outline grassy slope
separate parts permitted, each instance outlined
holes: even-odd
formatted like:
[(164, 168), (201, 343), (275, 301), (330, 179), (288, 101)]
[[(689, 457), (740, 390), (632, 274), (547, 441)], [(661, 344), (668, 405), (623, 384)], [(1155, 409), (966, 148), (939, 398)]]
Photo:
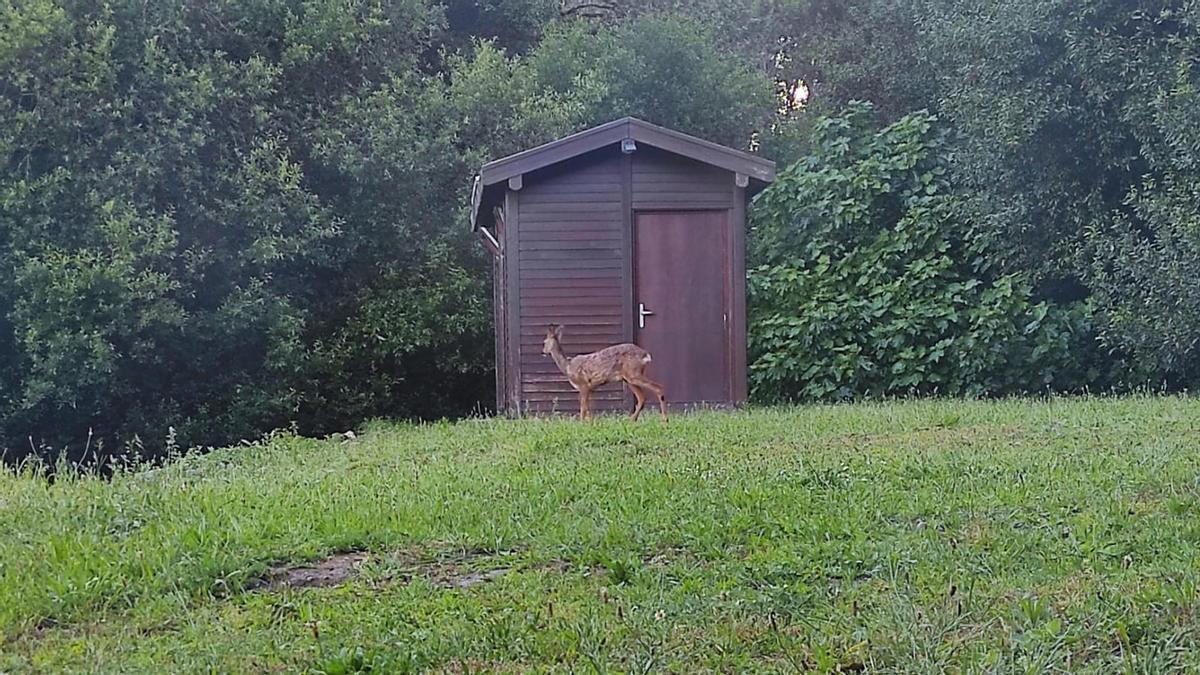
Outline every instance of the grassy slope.
[[(0, 473), (0, 670), (88, 671), (330, 669), (361, 658), (387, 668), (560, 669), (788, 670), (858, 663), (877, 669), (927, 670), (953, 664), (1023, 670), (1196, 667), (1200, 571), (1200, 401), (1140, 398), (1117, 400), (904, 403), (694, 416), (670, 422), (608, 420), (589, 426), (563, 421), (472, 421), (454, 425), (380, 426), (348, 444), (282, 437), (264, 445), (187, 458), (164, 469), (102, 481), (80, 477), (54, 483)], [(356, 547), (377, 553), (357, 580), (336, 588), (243, 592), (238, 589), (274, 561), (306, 559)], [(465, 590), (442, 588), (419, 575), (404, 582), (415, 561), (464, 557), (469, 567), (513, 569), (501, 579)]]

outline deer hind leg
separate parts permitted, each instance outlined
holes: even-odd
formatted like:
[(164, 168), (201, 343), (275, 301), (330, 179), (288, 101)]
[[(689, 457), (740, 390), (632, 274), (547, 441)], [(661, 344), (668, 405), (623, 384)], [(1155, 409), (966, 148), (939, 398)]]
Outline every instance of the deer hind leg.
[(668, 419), (666, 402), (665, 391), (662, 385), (650, 379), (643, 374), (638, 374), (631, 383), (642, 389), (648, 390), (656, 395), (658, 399), (660, 408), (661, 415), (664, 421)]
[(644, 406), (646, 396), (644, 391), (639, 387), (627, 381), (626, 384), (635, 396), (636, 402), (635, 408), (631, 416), (631, 421), (637, 421)]

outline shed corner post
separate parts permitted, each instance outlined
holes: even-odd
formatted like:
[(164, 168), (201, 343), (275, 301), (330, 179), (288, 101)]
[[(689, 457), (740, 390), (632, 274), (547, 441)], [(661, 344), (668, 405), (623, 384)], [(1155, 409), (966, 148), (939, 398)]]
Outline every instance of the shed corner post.
[(520, 285), (519, 216), (519, 192), (510, 189), (505, 192), (504, 210), (505, 216), (504, 240), (506, 275), (507, 345), (505, 357), (508, 366), (506, 370), (508, 394), (508, 404), (506, 408), (511, 416), (520, 417), (525, 413), (522, 405), (521, 340)]
[(731, 303), (732, 324), (731, 337), (731, 391), (734, 406), (742, 406), (748, 401), (748, 349), (746, 244), (747, 220), (747, 200), (746, 187), (735, 179), (731, 234), (732, 238), (730, 251), (732, 292)]
[(492, 275), (493, 297), (494, 352), (496, 374), (495, 391), (495, 408), (498, 415), (506, 412), (506, 396), (507, 386), (505, 374), (507, 362), (507, 329), (505, 301), (505, 270), (502, 254), (493, 256), (493, 271)]

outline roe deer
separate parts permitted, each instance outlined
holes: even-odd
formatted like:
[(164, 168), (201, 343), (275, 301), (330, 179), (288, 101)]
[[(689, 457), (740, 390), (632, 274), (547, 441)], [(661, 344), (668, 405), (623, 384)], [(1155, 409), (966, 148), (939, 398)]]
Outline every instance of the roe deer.
[(632, 421), (638, 420), (646, 399), (646, 389), (655, 394), (658, 399), (662, 418), (667, 421), (667, 410), (664, 389), (660, 384), (649, 379), (644, 372), (652, 357), (645, 349), (630, 343), (614, 345), (592, 353), (579, 355), (569, 358), (564, 355), (560, 343), (563, 333), (563, 325), (549, 325), (543, 347), (543, 354), (551, 357), (572, 386), (580, 393), (580, 419), (585, 420), (591, 418), (590, 397), (593, 390), (604, 384), (621, 381), (629, 387), (636, 399), (636, 406), (631, 416)]

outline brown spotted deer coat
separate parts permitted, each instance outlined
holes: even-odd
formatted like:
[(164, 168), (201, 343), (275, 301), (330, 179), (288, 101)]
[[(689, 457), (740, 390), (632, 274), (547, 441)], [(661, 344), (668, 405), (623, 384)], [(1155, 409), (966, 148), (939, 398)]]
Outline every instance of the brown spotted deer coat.
[(662, 419), (668, 419), (664, 387), (646, 376), (645, 371), (652, 358), (646, 350), (634, 344), (626, 343), (611, 346), (592, 353), (567, 358), (562, 351), (560, 342), (563, 334), (563, 325), (549, 325), (543, 347), (543, 354), (551, 357), (580, 396), (580, 419), (591, 418), (590, 397), (593, 390), (604, 384), (621, 381), (627, 385), (636, 398), (636, 405), (630, 419), (637, 421), (646, 401), (646, 390), (652, 393), (658, 398)]

